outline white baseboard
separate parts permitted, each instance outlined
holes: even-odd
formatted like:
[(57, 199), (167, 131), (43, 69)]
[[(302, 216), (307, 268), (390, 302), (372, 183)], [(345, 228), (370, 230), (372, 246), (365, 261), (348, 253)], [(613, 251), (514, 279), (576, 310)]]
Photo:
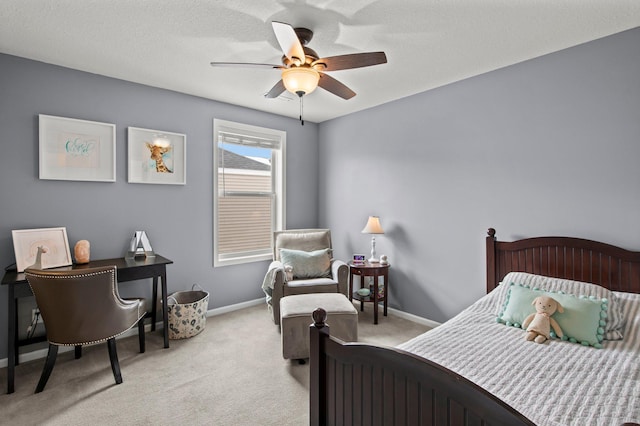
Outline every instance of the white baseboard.
[(441, 323), (425, 318), (412, 314), (402, 311), (389, 307), (388, 308), (388, 313), (392, 314), (399, 317), (421, 324), (434, 328), (442, 324)]
[(207, 317), (219, 315), (230, 312), (265, 303), (265, 298), (261, 298), (252, 300), (222, 307), (208, 310), (207, 313)]

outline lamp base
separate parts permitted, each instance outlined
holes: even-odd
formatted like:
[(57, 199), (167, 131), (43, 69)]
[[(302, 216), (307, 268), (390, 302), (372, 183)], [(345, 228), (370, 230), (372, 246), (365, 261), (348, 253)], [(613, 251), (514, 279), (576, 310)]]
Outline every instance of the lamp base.
[(380, 263), (380, 260), (375, 258), (371, 258), (367, 260), (369, 264), (370, 263)]

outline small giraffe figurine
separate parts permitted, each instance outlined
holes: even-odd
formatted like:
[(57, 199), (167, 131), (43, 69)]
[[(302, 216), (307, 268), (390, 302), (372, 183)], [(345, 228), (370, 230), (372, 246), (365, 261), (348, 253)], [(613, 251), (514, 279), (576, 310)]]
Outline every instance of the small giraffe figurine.
[(170, 146), (162, 146), (151, 144), (147, 142), (145, 144), (151, 153), (150, 158), (156, 162), (156, 172), (161, 173), (174, 173), (164, 163), (163, 158), (163, 154), (168, 152), (173, 148)]
[(31, 265), (27, 268), (32, 269), (42, 269), (42, 264), (41, 260), (42, 258), (42, 254), (47, 253), (48, 249), (44, 246), (38, 246), (37, 251), (36, 258), (34, 264)]

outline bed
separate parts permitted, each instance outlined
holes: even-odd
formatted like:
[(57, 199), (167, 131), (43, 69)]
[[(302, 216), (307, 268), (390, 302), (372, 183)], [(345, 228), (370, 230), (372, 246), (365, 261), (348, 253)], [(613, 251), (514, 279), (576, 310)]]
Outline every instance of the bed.
[[(310, 335), (310, 419), (312, 425), (542, 425), (610, 425), (637, 424), (640, 420), (640, 253), (585, 239), (565, 237), (538, 237), (509, 242), (497, 241), (495, 229), (489, 229), (486, 239), (487, 274), (487, 295), (444, 324), (394, 348), (357, 343), (345, 343), (331, 337), (325, 313), (319, 309), (314, 312)], [(515, 305), (520, 293), (545, 291), (586, 308), (588, 319), (580, 318), (579, 328), (587, 329), (587, 337), (578, 337), (582, 331), (569, 323), (563, 323), (564, 339), (554, 338), (543, 344), (526, 341), (519, 322), (505, 316)], [(582, 327), (596, 320), (593, 315), (600, 315), (599, 325)]]

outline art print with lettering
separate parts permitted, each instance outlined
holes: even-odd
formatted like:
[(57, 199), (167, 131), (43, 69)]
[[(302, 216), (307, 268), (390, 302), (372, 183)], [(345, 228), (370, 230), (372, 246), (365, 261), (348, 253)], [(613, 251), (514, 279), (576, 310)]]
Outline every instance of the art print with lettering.
[(39, 115), (39, 178), (44, 179), (115, 182), (115, 125), (113, 124), (44, 115)]
[(61, 167), (90, 168), (97, 168), (100, 164), (100, 135), (91, 135), (61, 132), (59, 138), (59, 150), (60, 154), (59, 159)]

